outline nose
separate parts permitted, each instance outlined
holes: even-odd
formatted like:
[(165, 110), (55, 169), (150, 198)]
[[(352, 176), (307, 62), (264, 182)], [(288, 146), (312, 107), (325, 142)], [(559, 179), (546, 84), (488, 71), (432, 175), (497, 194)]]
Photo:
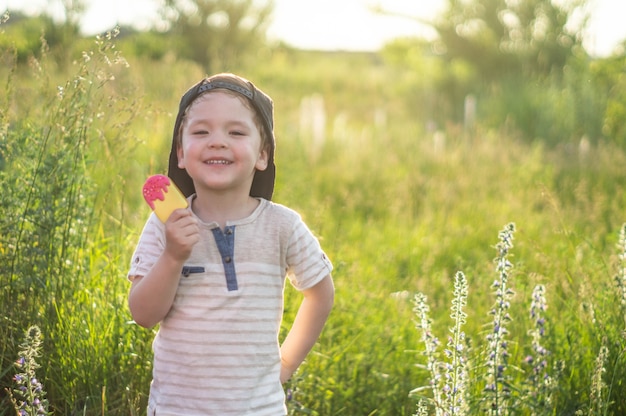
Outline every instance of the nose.
[(207, 145), (211, 148), (223, 148), (227, 147), (227, 144), (226, 135), (218, 130), (210, 133), (207, 143)]

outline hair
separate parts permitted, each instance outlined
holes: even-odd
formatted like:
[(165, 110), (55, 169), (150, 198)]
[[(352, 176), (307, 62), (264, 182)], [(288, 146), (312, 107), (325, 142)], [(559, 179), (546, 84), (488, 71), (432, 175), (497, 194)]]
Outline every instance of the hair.
[[(241, 94), (225, 88), (215, 88), (204, 92), (199, 95), (185, 108), (179, 130), (176, 137), (176, 146), (180, 147), (182, 143), (182, 132), (187, 120), (187, 115), (192, 106), (207, 94), (218, 92), (224, 93), (239, 99), (241, 103), (253, 113), (253, 120), (260, 133), (261, 141), (261, 149), (269, 151), (271, 147), (271, 140), (262, 120), (262, 116), (249, 99)], [(250, 88), (247, 82), (243, 79), (235, 75), (226, 73), (210, 76), (206, 81), (224, 80), (242, 87), (249, 90)]]

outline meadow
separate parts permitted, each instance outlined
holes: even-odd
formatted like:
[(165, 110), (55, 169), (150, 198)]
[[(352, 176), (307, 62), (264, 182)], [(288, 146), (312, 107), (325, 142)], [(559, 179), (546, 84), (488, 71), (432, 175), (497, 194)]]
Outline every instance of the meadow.
[[(524, 140), (508, 129), (464, 128), (451, 122), (436, 132), (425, 128), (399, 94), (403, 80), (371, 54), (329, 54), (276, 51), (267, 56), (266, 65), (246, 69), (245, 74), (275, 99), (278, 175), (274, 200), (300, 211), (335, 265), (336, 304), (321, 339), (288, 386), (290, 413), (327, 416), (442, 414), (542, 415), (617, 415), (626, 413), (625, 322), (626, 315), (625, 150), (607, 140), (547, 146), (539, 140)], [(14, 374), (26, 374), (26, 390), (46, 399), (52, 415), (144, 415), (151, 369), (151, 342), (155, 332), (133, 324), (125, 300), (130, 285), (125, 278), (131, 254), (149, 210), (140, 193), (145, 177), (165, 170), (173, 118), (180, 95), (205, 73), (195, 64), (177, 60), (143, 61), (118, 55), (114, 40), (104, 37), (64, 68), (44, 56), (19, 67), (9, 52), (1, 56), (0, 81), (5, 87), (0, 97), (0, 176), (3, 189), (0, 225), (0, 290), (2, 313), (0, 328), (0, 415), (16, 414), (8, 395), (21, 381)], [(296, 291), (287, 286), (284, 325), (286, 332), (301, 299)], [(34, 324), (41, 332), (41, 345), (32, 349), (39, 333), (27, 330)], [(449, 410), (441, 406), (454, 401), (460, 405)], [(23, 343), (26, 331), (34, 340)]]

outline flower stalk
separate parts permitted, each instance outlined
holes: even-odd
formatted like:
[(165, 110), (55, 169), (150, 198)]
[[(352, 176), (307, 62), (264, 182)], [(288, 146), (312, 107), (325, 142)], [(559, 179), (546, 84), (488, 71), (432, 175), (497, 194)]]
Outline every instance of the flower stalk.
[(497, 277), (492, 286), (495, 291), (496, 301), (490, 313), (493, 317), (492, 331), (487, 335), (487, 383), (484, 390), (488, 399), (487, 414), (498, 415), (508, 414), (508, 400), (510, 396), (510, 388), (508, 384), (506, 372), (509, 358), (508, 345), (508, 333), (507, 326), (512, 319), (509, 313), (510, 301), (514, 294), (509, 284), (510, 272), (513, 266), (508, 258), (509, 252), (513, 245), (513, 236), (516, 226), (510, 222), (499, 234), (499, 241), (496, 246), (497, 254), (495, 260)]
[(36, 370), (40, 367), (36, 360), (40, 355), (42, 344), (41, 334), (40, 329), (36, 326), (32, 326), (26, 331), (24, 340), (20, 346), (19, 357), (15, 363), (16, 373), (13, 379), (15, 383), (13, 390), (9, 391), (9, 395), (18, 416), (38, 416), (49, 415), (48, 408), (48, 403), (42, 383), (37, 379)]

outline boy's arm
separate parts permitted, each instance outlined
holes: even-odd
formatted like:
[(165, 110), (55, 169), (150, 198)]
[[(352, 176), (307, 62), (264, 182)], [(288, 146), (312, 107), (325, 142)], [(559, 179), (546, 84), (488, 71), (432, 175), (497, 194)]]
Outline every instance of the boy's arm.
[(182, 265), (178, 262), (171, 260), (163, 253), (150, 271), (146, 276), (137, 276), (133, 279), (128, 301), (131, 314), (135, 322), (139, 325), (146, 328), (151, 328), (162, 320), (169, 311), (173, 302), (179, 282)]
[(298, 311), (292, 327), (283, 343), (281, 347), (281, 371), (280, 378), (281, 384), (289, 380), (289, 379), (306, 357), (319, 337), (334, 303), (334, 286), (330, 274), (313, 287), (303, 291), (304, 298)]
[(144, 276), (135, 276), (132, 282), (128, 300), (130, 310), (135, 322), (141, 326), (148, 328), (153, 326), (160, 322), (168, 313), (175, 297), (184, 263), (189, 256), (193, 247), (198, 240), (198, 228), (196, 220), (192, 217), (189, 210), (180, 209), (175, 211), (166, 222), (166, 242), (164, 250), (149, 272)]

